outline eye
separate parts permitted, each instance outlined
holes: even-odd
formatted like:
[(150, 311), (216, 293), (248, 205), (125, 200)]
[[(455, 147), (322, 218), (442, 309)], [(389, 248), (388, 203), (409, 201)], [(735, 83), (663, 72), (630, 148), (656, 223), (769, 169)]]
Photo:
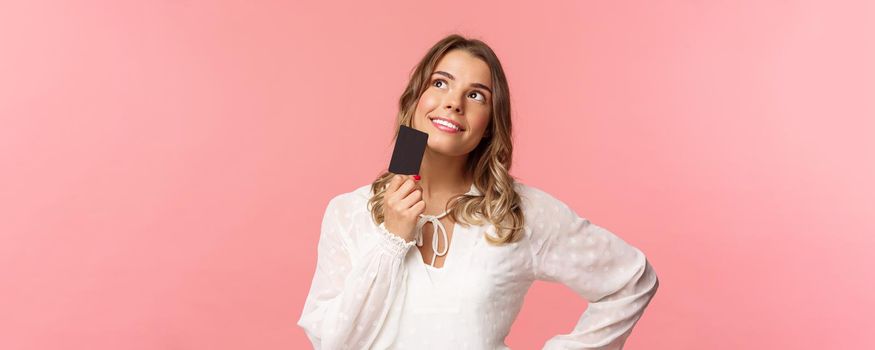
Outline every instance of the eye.
[(432, 85), (440, 88), (442, 87), (440, 86), (435, 85), (438, 83), (442, 83), (442, 85), (446, 86), (446, 82), (442, 79), (435, 79), (434, 81), (433, 79)]
[(482, 102), (485, 101), (485, 96), (481, 93), (478, 91), (473, 91), (469, 96), (479, 95), (480, 97), (479, 99), (477, 98), (474, 99)]

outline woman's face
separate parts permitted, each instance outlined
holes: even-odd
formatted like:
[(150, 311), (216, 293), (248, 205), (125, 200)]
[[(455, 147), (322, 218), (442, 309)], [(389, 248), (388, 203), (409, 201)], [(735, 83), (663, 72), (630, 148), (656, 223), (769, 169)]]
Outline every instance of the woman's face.
[[(448, 51), (437, 63), (431, 75), (428, 87), (419, 98), (413, 118), (413, 128), (428, 134), (428, 149), (450, 156), (459, 156), (467, 154), (478, 145), (489, 123), (492, 103), (491, 71), (485, 62), (463, 50)], [(460, 126), (460, 130), (453, 131), (435, 123), (434, 118), (447, 120)]]

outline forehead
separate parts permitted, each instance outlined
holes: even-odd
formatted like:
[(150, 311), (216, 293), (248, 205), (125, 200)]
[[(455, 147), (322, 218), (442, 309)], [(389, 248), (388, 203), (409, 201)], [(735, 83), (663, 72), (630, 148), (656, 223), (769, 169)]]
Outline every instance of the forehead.
[(463, 50), (456, 49), (448, 52), (439, 60), (435, 67), (434, 71), (444, 71), (450, 73), (458, 80), (463, 82), (480, 83), (491, 87), (491, 73), (488, 65), (481, 59)]

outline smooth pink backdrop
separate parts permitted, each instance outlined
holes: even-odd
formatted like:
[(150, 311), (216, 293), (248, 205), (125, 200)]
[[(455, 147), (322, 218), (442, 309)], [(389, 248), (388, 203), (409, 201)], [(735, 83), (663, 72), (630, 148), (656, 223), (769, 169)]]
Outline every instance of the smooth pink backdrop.
[[(486, 40), (502, 60), (511, 85), (516, 143), (512, 174), (521, 181), (543, 189), (644, 251), (658, 272), (662, 287), (627, 342), (627, 349), (859, 349), (875, 347), (871, 318), (875, 278), (875, 199), (875, 5), (865, 1), (573, 1), (524, 5), (505, 2), (421, 2), (139, 1), (10, 1), (0, 2), (0, 311), (0, 349), (299, 349), (310, 345), (296, 324), (313, 274), (320, 220), (329, 198), (370, 182), (388, 163), (397, 99), (414, 64), (437, 39), (454, 32)], [(553, 334), (569, 331), (587, 304), (561, 284), (535, 283), (506, 343), (513, 348), (535, 349)]]

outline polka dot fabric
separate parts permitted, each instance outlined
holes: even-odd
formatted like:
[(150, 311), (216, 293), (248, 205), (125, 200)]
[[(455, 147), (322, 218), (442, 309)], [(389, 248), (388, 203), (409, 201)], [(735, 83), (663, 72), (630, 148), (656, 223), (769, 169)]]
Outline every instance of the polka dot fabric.
[[(608, 230), (580, 216), (564, 203), (540, 189), (517, 182), (514, 187), (521, 197), (526, 223), (522, 241), (498, 247), (488, 244), (483, 236), (495, 232), (494, 226), (456, 224), (446, 260), (438, 271), (426, 264), (413, 246), (415, 241), (407, 242), (373, 222), (367, 209), (370, 183), (332, 198), (325, 209), (317, 251), (317, 267), (298, 324), (305, 332), (315, 349), (508, 349), (504, 340), (522, 305), (526, 292), (535, 280), (562, 283), (590, 303), (571, 332), (554, 336), (544, 344), (544, 349), (573, 349), (608, 350), (621, 349), (658, 288), (657, 274), (642, 252)], [(479, 191), (472, 185), (470, 192), (479, 196)]]

